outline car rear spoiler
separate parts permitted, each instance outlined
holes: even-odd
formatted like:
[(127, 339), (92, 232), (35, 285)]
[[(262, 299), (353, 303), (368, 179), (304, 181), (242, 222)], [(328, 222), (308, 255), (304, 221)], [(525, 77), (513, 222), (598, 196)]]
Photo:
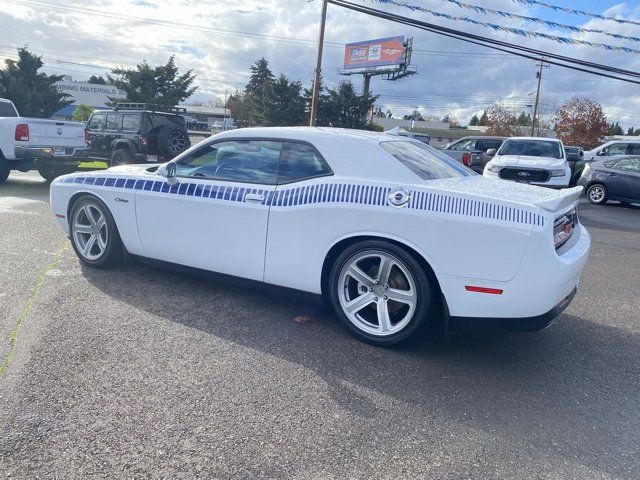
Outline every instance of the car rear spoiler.
[(577, 186), (577, 187), (565, 189), (557, 191), (555, 195), (546, 199), (543, 199), (535, 202), (535, 205), (543, 209), (554, 212), (566, 208), (570, 206), (578, 200), (583, 190), (583, 186)]

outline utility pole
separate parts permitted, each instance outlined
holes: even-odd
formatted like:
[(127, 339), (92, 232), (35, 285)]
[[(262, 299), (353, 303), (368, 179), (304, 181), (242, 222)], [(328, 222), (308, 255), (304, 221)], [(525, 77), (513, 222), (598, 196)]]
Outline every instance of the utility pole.
[(310, 115), (310, 126), (316, 126), (316, 120), (321, 76), (322, 60), (323, 48), (328, 0), (323, 0), (322, 2), (321, 19), (318, 42), (317, 60), (314, 80), (312, 92), (312, 101)]
[(531, 132), (531, 136), (534, 136), (536, 121), (538, 109), (540, 90), (541, 86), (542, 74), (543, 68), (550, 68), (544, 64), (543, 57), (539, 64), (539, 69), (536, 73), (537, 81), (537, 88), (534, 106), (532, 121)]
[(226, 120), (227, 114), (227, 94), (228, 94), (227, 90), (225, 90), (224, 105), (223, 124), (223, 131), (226, 131), (227, 129), (227, 118)]

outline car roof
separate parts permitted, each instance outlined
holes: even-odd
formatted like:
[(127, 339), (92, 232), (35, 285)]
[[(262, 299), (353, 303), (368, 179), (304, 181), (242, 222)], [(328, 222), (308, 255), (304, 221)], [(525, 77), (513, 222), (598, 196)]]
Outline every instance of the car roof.
[(506, 139), (509, 140), (538, 140), (551, 141), (561, 143), (560, 139), (548, 137), (527, 137), (521, 136), (523, 137), (510, 137)]
[(255, 127), (230, 130), (216, 135), (216, 138), (230, 138), (237, 137), (258, 138), (262, 137), (271, 138), (278, 138), (305, 141), (310, 142), (329, 138), (347, 140), (370, 140), (376, 142), (393, 140), (397, 140), (398, 135), (391, 135), (379, 132), (329, 127)]

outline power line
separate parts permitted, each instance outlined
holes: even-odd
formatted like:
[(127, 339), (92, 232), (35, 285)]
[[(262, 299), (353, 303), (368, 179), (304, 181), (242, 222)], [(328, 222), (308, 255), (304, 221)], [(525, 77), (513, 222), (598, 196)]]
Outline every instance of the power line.
[(640, 22), (638, 22), (631, 20), (615, 18), (593, 13), (586, 11), (563, 7), (536, 0), (512, 0), (513, 2), (529, 6), (535, 6), (535, 5), (567, 13), (605, 20), (612, 21), (622, 24), (622, 23), (636, 25), (640, 26)]
[(579, 71), (632, 83), (640, 84), (639, 80), (623, 77), (625, 76), (640, 77), (640, 73), (591, 62), (530, 48), (469, 33), (454, 29), (448, 28), (398, 15), (359, 5), (343, 0), (327, 0), (332, 4), (380, 18), (396, 22), (455, 39), (516, 55), (533, 60), (538, 60), (542, 57), (546, 57), (545, 62), (551, 64)]
[(392, 5), (409, 9), (413, 12), (418, 11), (437, 17), (460, 22), (464, 22), (490, 29), (499, 32), (505, 32), (523, 37), (537, 38), (554, 41), (559, 43), (581, 45), (601, 48), (608, 51), (614, 50), (629, 53), (640, 54), (640, 50), (634, 49), (627, 47), (588, 41), (583, 39), (564, 37), (540, 32), (521, 29), (498, 24), (480, 21), (466, 16), (456, 16), (437, 11), (417, 5), (413, 5), (409, 4), (405, 1), (393, 0), (371, 0), (387, 5)]

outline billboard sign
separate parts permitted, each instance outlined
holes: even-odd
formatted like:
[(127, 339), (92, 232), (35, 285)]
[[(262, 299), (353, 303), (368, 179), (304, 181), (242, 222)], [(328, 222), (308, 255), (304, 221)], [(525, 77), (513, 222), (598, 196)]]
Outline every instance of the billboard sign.
[(55, 83), (56, 88), (59, 93), (65, 93), (70, 95), (66, 100), (71, 100), (73, 105), (85, 104), (95, 108), (105, 107), (109, 101), (109, 97), (116, 98), (123, 98), (127, 96), (125, 92), (112, 85), (93, 84), (84, 82), (66, 81), (63, 80)]
[(396, 36), (348, 44), (345, 46), (344, 69), (356, 69), (364, 71), (369, 70), (384, 70), (396, 68), (403, 63), (405, 55), (404, 36)]

